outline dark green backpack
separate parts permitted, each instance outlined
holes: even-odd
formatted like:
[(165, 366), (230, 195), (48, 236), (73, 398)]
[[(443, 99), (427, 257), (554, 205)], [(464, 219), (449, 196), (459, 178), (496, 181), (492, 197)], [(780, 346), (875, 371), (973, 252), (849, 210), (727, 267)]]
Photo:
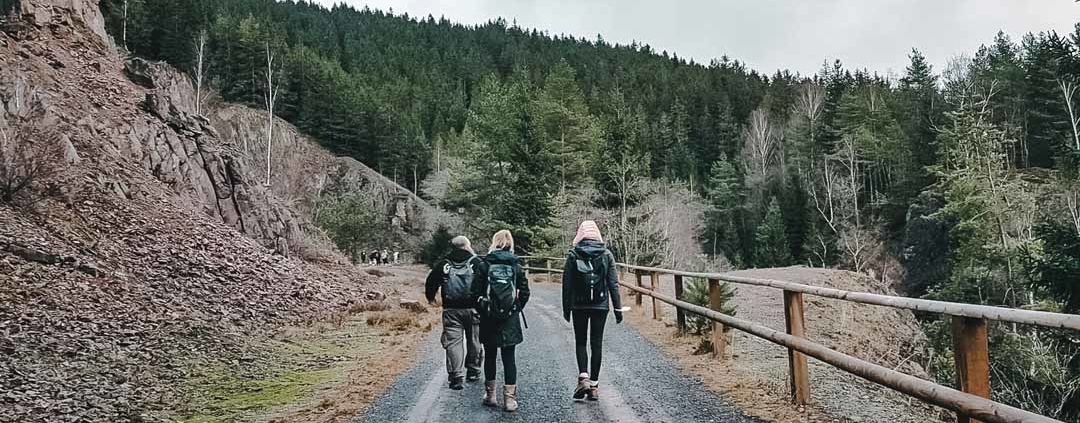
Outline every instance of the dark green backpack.
[(486, 316), (493, 319), (508, 319), (513, 316), (517, 306), (516, 272), (514, 265), (502, 264), (490, 264), (488, 272), (488, 299)]

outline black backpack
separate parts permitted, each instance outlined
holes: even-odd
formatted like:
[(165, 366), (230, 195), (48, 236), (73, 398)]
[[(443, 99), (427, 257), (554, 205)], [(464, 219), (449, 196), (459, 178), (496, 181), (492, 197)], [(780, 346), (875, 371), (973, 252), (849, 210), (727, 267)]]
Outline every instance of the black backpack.
[(474, 277), (474, 273), (472, 263), (474, 256), (461, 263), (458, 263), (448, 260), (443, 269), (445, 276), (443, 290), (444, 300), (447, 302), (460, 302), (468, 300), (471, 294), (471, 287)]
[(576, 304), (585, 305), (590, 305), (599, 304), (607, 301), (606, 273), (608, 268), (606, 260), (606, 253), (590, 259), (579, 257), (575, 251), (571, 250), (570, 254), (575, 263), (575, 270), (578, 276), (575, 280), (577, 285), (574, 290), (574, 299)]
[(511, 318), (516, 310), (517, 304), (516, 271), (514, 265), (502, 264), (490, 264), (488, 271), (488, 294), (487, 311), (486, 316), (490, 318), (503, 320)]

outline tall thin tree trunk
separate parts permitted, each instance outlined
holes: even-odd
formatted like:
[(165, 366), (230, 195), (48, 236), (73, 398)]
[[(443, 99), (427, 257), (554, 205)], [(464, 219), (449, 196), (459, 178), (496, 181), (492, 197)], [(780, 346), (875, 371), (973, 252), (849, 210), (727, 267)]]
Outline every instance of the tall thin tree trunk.
[(274, 104), (276, 100), (277, 90), (273, 82), (273, 57), (268, 40), (266, 44), (267, 64), (267, 86), (266, 101), (268, 124), (268, 129), (266, 157), (266, 177), (265, 186), (271, 186), (272, 166), (272, 145), (274, 122)]
[(123, 12), (122, 35), (122, 41), (124, 49), (127, 50), (127, 35), (128, 13), (128, 0), (124, 0), (123, 7)]

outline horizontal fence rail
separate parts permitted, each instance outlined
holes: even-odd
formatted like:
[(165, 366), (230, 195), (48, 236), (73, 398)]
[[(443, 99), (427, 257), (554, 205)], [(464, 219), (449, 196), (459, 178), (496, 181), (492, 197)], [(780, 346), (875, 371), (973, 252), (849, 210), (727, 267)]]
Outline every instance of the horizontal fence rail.
[[(722, 273), (693, 272), (616, 263), (622, 270), (634, 273), (633, 283), (620, 276), (619, 284), (636, 294), (636, 305), (642, 305), (642, 296), (651, 296), (653, 304), (653, 319), (659, 318), (656, 300), (675, 306), (679, 331), (685, 331), (685, 315), (688, 311), (713, 321), (712, 339), (714, 356), (722, 358), (727, 340), (726, 328), (733, 328), (788, 348), (789, 354), (789, 379), (793, 403), (807, 405), (810, 388), (806, 356), (811, 357), (867, 380), (955, 412), (959, 423), (977, 423), (1060, 422), (1054, 419), (990, 400), (989, 367), (987, 324), (989, 320), (1064, 329), (1080, 330), (1080, 316), (1057, 313), (919, 299), (834, 289), (770, 279), (745, 277)], [(952, 331), (958, 390), (896, 371), (840, 352), (806, 339), (803, 294), (857, 303), (947, 315), (952, 317)], [(786, 323), (786, 333), (756, 323), (720, 313), (720, 281), (773, 288), (783, 291)], [(709, 308), (682, 301), (684, 277), (708, 280), (710, 300)], [(551, 274), (564, 272), (550, 264), (564, 262), (566, 258), (546, 257), (522, 257), (529, 262), (541, 260), (545, 266), (526, 266), (526, 270)], [(675, 280), (675, 298), (657, 292), (661, 274), (673, 275)], [(649, 285), (643, 284), (643, 276), (649, 276)]]
[(848, 355), (830, 349), (826, 346), (745, 320), (726, 315), (707, 308), (688, 303), (647, 289), (620, 282), (622, 286), (642, 294), (651, 296), (664, 302), (675, 306), (785, 347), (791, 348), (860, 377), (931, 403), (987, 422), (1002, 423), (1029, 422), (1047, 423), (1060, 422), (1051, 418), (1042, 416), (924, 380)]
[(659, 272), (667, 274), (706, 279), (716, 279), (738, 284), (770, 287), (795, 292), (865, 304), (875, 305), (948, 315), (1065, 329), (1080, 330), (1080, 316), (1038, 311), (939, 301), (849, 291), (775, 280), (735, 276), (731, 274), (690, 272), (624, 264), (620, 263), (619, 266), (630, 270), (648, 272)]

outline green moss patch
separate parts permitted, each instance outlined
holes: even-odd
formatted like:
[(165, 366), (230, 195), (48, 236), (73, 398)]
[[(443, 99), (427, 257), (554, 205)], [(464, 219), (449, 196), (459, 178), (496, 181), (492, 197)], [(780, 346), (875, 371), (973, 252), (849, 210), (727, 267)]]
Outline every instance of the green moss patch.
[(344, 380), (353, 368), (362, 364), (359, 357), (378, 348), (380, 331), (367, 325), (360, 314), (336, 325), (324, 324), (311, 328), (291, 329), (276, 337), (252, 342), (247, 355), (236, 360), (193, 366), (192, 375), (183, 388), (189, 399), (187, 410), (181, 410), (176, 417), (181, 421), (195, 423), (259, 421), (266, 416), (287, 408), (313, 401), (320, 390), (329, 388)]

